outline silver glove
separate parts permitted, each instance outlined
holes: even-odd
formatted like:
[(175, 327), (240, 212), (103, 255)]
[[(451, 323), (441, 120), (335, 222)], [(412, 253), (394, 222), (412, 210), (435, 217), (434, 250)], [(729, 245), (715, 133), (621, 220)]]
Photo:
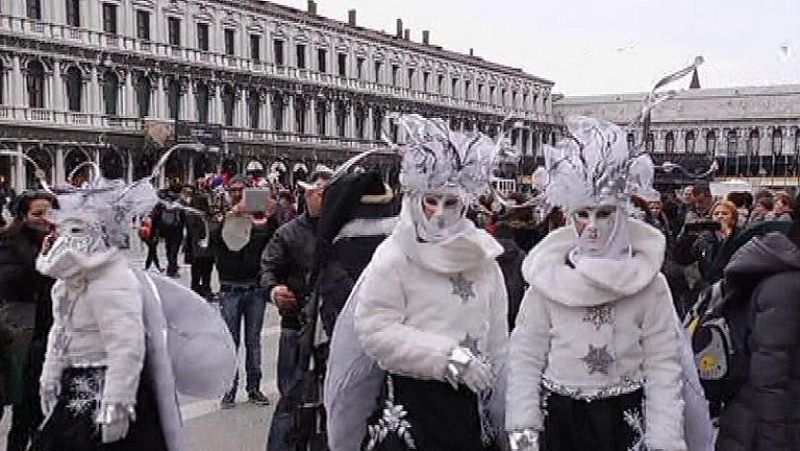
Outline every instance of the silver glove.
[(448, 360), (448, 364), (445, 378), (456, 390), (459, 383), (464, 383), (472, 392), (479, 393), (491, 387), (494, 379), (491, 364), (476, 356), (469, 349), (462, 347), (457, 347), (452, 351)]
[(128, 432), (130, 422), (135, 421), (135, 410), (133, 405), (127, 404), (111, 404), (101, 403), (100, 410), (99, 408), (95, 422), (101, 426), (102, 442), (105, 444), (116, 442), (125, 438)]
[(58, 396), (60, 392), (60, 384), (57, 382), (43, 384), (40, 388), (40, 407), (45, 418), (49, 417), (58, 402)]
[(512, 451), (539, 451), (538, 438), (538, 432), (530, 428), (526, 428), (521, 430), (508, 433), (509, 442)]

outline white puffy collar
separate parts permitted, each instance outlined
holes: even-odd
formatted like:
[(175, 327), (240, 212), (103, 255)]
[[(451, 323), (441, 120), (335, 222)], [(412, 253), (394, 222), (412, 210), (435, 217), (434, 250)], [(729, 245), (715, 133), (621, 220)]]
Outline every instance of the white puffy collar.
[(551, 233), (530, 251), (522, 266), (523, 275), (532, 288), (548, 298), (565, 305), (577, 307), (587, 307), (605, 304), (637, 293), (646, 287), (659, 273), (663, 262), (666, 242), (663, 235), (656, 229), (639, 220), (627, 219), (633, 253), (630, 259), (617, 259), (587, 258), (579, 260), (574, 266), (567, 265), (567, 256), (574, 245), (574, 233), (569, 227), (559, 228)]

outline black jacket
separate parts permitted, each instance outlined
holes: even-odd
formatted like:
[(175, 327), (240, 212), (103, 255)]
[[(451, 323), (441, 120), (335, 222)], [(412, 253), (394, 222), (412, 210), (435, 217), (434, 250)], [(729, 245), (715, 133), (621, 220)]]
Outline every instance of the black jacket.
[(271, 238), (277, 226), (274, 216), (269, 219), (265, 225), (258, 227), (254, 226), (251, 230), (249, 242), (239, 251), (233, 251), (229, 249), (222, 239), (222, 229), (225, 219), (212, 233), (212, 239), (210, 243), (215, 252), (217, 270), (219, 275), (220, 284), (230, 283), (240, 285), (258, 285), (261, 254)]
[[(187, 213), (185, 216), (186, 220), (186, 229), (185, 242), (183, 247), (187, 263), (192, 263), (194, 259), (213, 260), (217, 252), (215, 248), (216, 243), (209, 239), (204, 242), (207, 226), (210, 237), (214, 236), (220, 232), (221, 226), (220, 222), (209, 216), (204, 217), (198, 214)], [(202, 246), (205, 242), (206, 246)]]
[(8, 320), (22, 327), (35, 329), (37, 335), (46, 335), (52, 322), (52, 312), (51, 289), (55, 281), (37, 272), (35, 268), (35, 259), (38, 253), (44, 234), (23, 225), (18, 231), (4, 233), (0, 240), (0, 303)]
[(741, 310), (745, 327), (749, 369), (744, 370), (743, 385), (722, 411), (717, 449), (721, 451), (755, 451), (800, 450), (800, 249), (782, 233), (773, 233), (749, 241), (734, 256), (725, 270), (726, 288), (752, 291), (749, 296), (731, 298), (747, 303)]
[[(313, 265), (314, 254), (316, 243), (316, 220), (304, 214), (278, 228), (264, 250), (261, 256), (261, 286), (269, 292), (277, 285), (286, 285), (292, 290), (296, 297), (300, 308), (304, 307), (306, 299), (310, 293), (309, 278)], [(282, 321), (282, 327), (299, 329), (301, 325), (298, 311), (281, 311)]]
[(515, 324), (515, 320), (523, 299), (526, 288), (526, 284), (520, 268), (527, 254), (520, 248), (513, 239), (499, 238), (497, 240), (503, 247), (503, 253), (498, 256), (496, 260), (502, 271), (506, 288), (508, 299), (508, 318), (509, 330), (513, 330)]

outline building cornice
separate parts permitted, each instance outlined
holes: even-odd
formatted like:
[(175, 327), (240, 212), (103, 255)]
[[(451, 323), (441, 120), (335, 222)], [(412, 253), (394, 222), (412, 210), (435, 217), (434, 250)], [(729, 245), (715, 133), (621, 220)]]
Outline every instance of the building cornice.
[(547, 79), (526, 73), (522, 69), (491, 62), (478, 57), (463, 54), (436, 46), (419, 43), (394, 36), (378, 31), (350, 24), (267, 1), (255, 0), (216, 0), (216, 3), (232, 8), (239, 9), (243, 8), (255, 13), (259, 13), (289, 21), (315, 26), (369, 41), (449, 60), (463, 64), (542, 84), (551, 87), (556, 83)]

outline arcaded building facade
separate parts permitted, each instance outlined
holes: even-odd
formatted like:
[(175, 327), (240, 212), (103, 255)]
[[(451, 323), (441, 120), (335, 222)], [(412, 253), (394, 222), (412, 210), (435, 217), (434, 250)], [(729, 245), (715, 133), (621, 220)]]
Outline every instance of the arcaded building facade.
[(355, 152), (382, 145), (382, 136), (402, 141), (403, 135), (386, 119), (393, 112), (410, 112), (449, 119), (455, 128), (479, 129), (496, 136), (507, 117), (517, 126), (509, 134), (511, 144), (530, 157), (559, 130), (552, 103), (553, 82), (467, 54), (448, 51), (432, 44), (429, 31), (420, 32), (416, 41), (398, 20), (396, 33), (387, 34), (358, 26), (355, 11), (350, 11), (348, 21), (342, 22), (319, 16), (312, 0), (304, 11), (253, 0), (0, 0), (0, 177), (18, 189), (35, 186), (32, 166), (19, 156), (24, 153), (38, 163), (52, 183), (63, 184), (72, 169), (84, 161), (96, 161), (107, 175), (131, 179), (148, 173), (154, 161), (175, 142), (201, 142), (196, 148), (178, 152), (168, 165), (168, 175), (187, 180), (223, 167), (240, 173), (253, 159), (278, 172), (286, 185), (321, 163), (333, 167)]

